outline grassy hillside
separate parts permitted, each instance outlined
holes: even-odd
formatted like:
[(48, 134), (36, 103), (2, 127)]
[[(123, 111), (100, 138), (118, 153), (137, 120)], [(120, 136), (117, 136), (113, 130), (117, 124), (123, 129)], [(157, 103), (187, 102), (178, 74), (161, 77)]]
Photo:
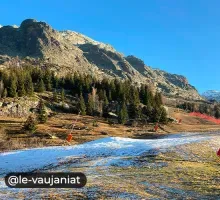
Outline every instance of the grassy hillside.
[[(220, 126), (206, 120), (191, 116), (184, 111), (173, 108), (169, 108), (169, 115), (175, 118), (182, 119), (182, 124), (170, 123), (166, 125), (161, 125), (158, 131), (154, 133), (154, 125), (153, 123), (142, 125), (141, 124), (137, 125), (126, 126), (118, 124), (112, 124), (108, 122), (108, 119), (98, 117), (84, 116), (79, 116), (74, 114), (62, 113), (50, 117), (46, 123), (37, 125), (37, 130), (34, 134), (26, 133), (22, 128), (27, 117), (20, 118), (4, 117), (0, 117), (0, 121), (1, 131), (0, 135), (1, 151), (16, 149), (45, 146), (68, 145), (82, 143), (104, 137), (115, 136), (146, 139), (147, 138), (155, 138), (169, 134), (181, 132), (207, 132), (220, 130)], [(66, 141), (67, 135), (71, 132), (73, 121), (75, 126), (72, 131), (73, 139), (70, 144)]]

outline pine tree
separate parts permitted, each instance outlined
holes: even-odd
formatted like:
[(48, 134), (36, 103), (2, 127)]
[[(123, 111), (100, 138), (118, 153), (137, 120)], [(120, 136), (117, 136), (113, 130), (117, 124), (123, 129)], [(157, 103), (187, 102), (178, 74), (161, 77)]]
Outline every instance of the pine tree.
[(129, 109), (130, 107), (129, 111), (130, 109), (129, 116), (130, 118), (134, 119), (139, 118), (140, 114), (139, 105), (134, 102), (130, 103)]
[(65, 82), (64, 88), (69, 89), (67, 90), (72, 90), (74, 87), (74, 80), (72, 74), (67, 74), (65, 77), (65, 81), (64, 84)]
[(57, 89), (58, 89), (59, 85), (59, 81), (58, 77), (53, 74), (52, 79), (53, 87)]
[(82, 115), (85, 115), (86, 113), (86, 108), (84, 99), (82, 93), (80, 95), (79, 108), (80, 111)]
[(165, 108), (163, 107), (161, 107), (160, 112), (160, 117), (159, 121), (166, 124), (168, 119), (167, 118), (167, 113)]
[(18, 74), (18, 84), (17, 88), (18, 92), (18, 96), (21, 97), (26, 95), (25, 86), (24, 74), (21, 72), (22, 73)]
[(150, 122), (150, 120), (152, 116), (151, 117), (152, 111), (152, 107), (148, 105), (147, 105), (143, 107), (142, 110), (142, 114), (144, 119), (148, 121), (149, 120)]
[(91, 115), (91, 117), (94, 113), (94, 103), (93, 96), (90, 94), (89, 93), (87, 107), (87, 111), (88, 115)]
[(102, 89), (98, 91), (98, 95), (100, 100), (104, 100), (104, 91)]
[(215, 118), (218, 119), (220, 118), (220, 113), (219, 109), (216, 109), (215, 114)]
[[(116, 100), (117, 98), (116, 89), (115, 82), (113, 81), (111, 81), (109, 87), (110, 92), (111, 90), (111, 100)], [(110, 99), (110, 96), (109, 97)]]
[(62, 103), (64, 103), (65, 97), (65, 91), (62, 87), (61, 94), (61, 99)]
[(139, 117), (140, 115), (140, 111), (139, 106), (140, 100), (138, 90), (133, 86), (131, 86), (130, 91), (129, 97), (130, 107), (129, 117), (133, 119), (135, 119)]
[(56, 89), (55, 89), (53, 93), (53, 99), (56, 103), (58, 100), (58, 95)]
[(119, 112), (118, 119), (119, 123), (124, 124), (128, 118), (127, 108), (125, 103), (123, 102), (122, 106)]
[(66, 79), (62, 78), (59, 80), (59, 84), (61, 88), (64, 88), (65, 86), (65, 80)]
[(13, 74), (11, 74), (9, 81), (8, 96), (11, 97), (16, 97), (17, 95), (17, 77)]
[(140, 89), (140, 93), (139, 94), (140, 98), (142, 101), (143, 102), (145, 94), (145, 85), (142, 84)]
[(34, 133), (36, 130), (36, 122), (33, 116), (31, 114), (27, 119), (24, 125), (24, 130), (29, 131), (27, 132)]
[(40, 79), (37, 85), (37, 92), (41, 93), (45, 91), (45, 85), (43, 79)]
[(139, 93), (137, 89), (137, 87), (136, 89), (133, 85), (130, 90), (129, 99), (130, 103), (135, 104), (133, 105), (138, 105), (140, 102)]
[(104, 90), (103, 96), (103, 100), (104, 104), (103, 105), (105, 106), (109, 104), (108, 99), (106, 94), (106, 90)]
[(159, 122), (161, 111), (160, 113), (160, 108), (159, 108), (156, 106), (154, 106), (152, 110), (151, 117), (151, 121), (154, 122)]
[(31, 75), (28, 73), (27, 75), (26, 73), (25, 81), (25, 85), (26, 93), (28, 96), (32, 96), (34, 92), (34, 89)]
[(52, 81), (50, 80), (48, 80), (46, 84), (46, 89), (47, 91), (51, 91), (52, 89)]
[(47, 116), (48, 118), (45, 106), (43, 101), (42, 98), (39, 102), (38, 107), (37, 105), (38, 109), (38, 115), (37, 119), (38, 117), (38, 122), (41, 123), (45, 123), (47, 120)]
[(143, 95), (143, 104), (147, 106), (152, 106), (153, 104), (153, 96), (152, 91), (148, 88), (150, 87), (145, 86), (145, 89), (142, 95)]
[(162, 100), (162, 96), (161, 93), (156, 92), (154, 99), (155, 104), (158, 108), (159, 107), (163, 104)]
[(90, 87), (91, 83), (90, 79), (87, 75), (84, 79), (84, 90), (87, 94), (90, 90)]
[(112, 101), (112, 93), (110, 89), (108, 92), (108, 97), (109, 101)]
[(45, 71), (44, 80), (44, 81), (46, 88), (47, 91), (51, 91), (52, 89), (52, 78), (51, 73), (48, 69)]

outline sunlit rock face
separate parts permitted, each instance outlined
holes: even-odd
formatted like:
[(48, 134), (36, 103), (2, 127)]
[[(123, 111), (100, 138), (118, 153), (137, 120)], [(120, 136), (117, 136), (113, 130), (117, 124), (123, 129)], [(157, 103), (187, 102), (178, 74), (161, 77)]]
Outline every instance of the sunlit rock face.
[(48, 66), (60, 76), (76, 71), (92, 75), (99, 79), (106, 77), (111, 79), (112, 78), (129, 79), (135, 84), (139, 86), (143, 83), (151, 86), (153, 90), (157, 90), (167, 95), (178, 97), (183, 97), (189, 99), (200, 99), (202, 98), (194, 87), (190, 85), (184, 76), (173, 74), (147, 66), (142, 60), (134, 56), (126, 56), (114, 49), (111, 45), (96, 41), (82, 34), (72, 31), (56, 31), (51, 26), (44, 22), (39, 22), (33, 19), (26, 19), (19, 26), (2, 26), (0, 29), (0, 67), (8, 66), (12, 65), (15, 58), (17, 59), (16, 63), (19, 62), (19, 66), (27, 64), (39, 65)]

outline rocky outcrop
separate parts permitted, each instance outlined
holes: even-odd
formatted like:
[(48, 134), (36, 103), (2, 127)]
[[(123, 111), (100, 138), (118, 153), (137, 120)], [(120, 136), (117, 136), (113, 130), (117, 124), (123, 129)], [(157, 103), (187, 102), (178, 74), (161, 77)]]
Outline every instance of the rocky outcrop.
[(187, 79), (183, 76), (175, 74), (168, 73), (162, 70), (156, 69), (154, 69), (146, 65), (145, 64), (141, 59), (137, 58), (134, 56), (127, 56), (126, 59), (131, 65), (134, 68), (144, 76), (147, 78), (149, 82), (156, 86), (159, 90), (165, 94), (173, 95), (191, 99), (199, 99), (201, 98), (198, 93), (196, 89), (191, 85), (189, 84)]
[(10, 26), (6, 26), (0, 27), (0, 68), (11, 66), (21, 66), (27, 64), (27, 62), (38, 65), (48, 66), (60, 76), (77, 71), (82, 73), (86, 73), (101, 79), (105, 77), (111, 78), (116, 77), (123, 79), (130, 79), (136, 84), (146, 83), (150, 84), (167, 95), (177, 95), (185, 98), (198, 99), (202, 99), (195, 88), (188, 83), (186, 78), (182, 76), (169, 73), (146, 66), (142, 60), (133, 56), (124, 57), (124, 55), (116, 51), (111, 45), (98, 42), (88, 37), (73, 31), (57, 31), (44, 22), (38, 22), (32, 19), (27, 19), (21, 23), (20, 27)]
[(30, 98), (24, 97), (20, 97), (22, 98), (17, 98), (13, 100), (14, 99), (4, 99), (4, 101), (0, 101), (0, 115), (3, 116), (23, 117), (25, 117), (29, 115), (31, 111), (32, 110), (36, 109), (36, 108), (38, 104), (38, 100), (31, 100)]

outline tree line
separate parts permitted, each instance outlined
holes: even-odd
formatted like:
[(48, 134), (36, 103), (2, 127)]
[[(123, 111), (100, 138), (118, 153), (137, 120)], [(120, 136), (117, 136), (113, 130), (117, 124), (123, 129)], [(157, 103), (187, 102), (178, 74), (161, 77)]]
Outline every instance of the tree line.
[(203, 114), (207, 114), (208, 115), (213, 116), (218, 119), (220, 118), (220, 106), (219, 104), (213, 105), (214, 104), (200, 103), (201, 104), (196, 103), (184, 102), (184, 103), (177, 105), (177, 107), (185, 110), (189, 112), (199, 112)]
[(77, 107), (82, 115), (88, 114), (92, 116), (97, 115), (108, 117), (108, 113), (113, 111), (117, 114), (119, 123), (124, 124), (128, 119), (139, 120), (145, 120), (148, 122), (167, 122), (166, 110), (164, 109), (161, 94), (156, 92), (155, 95), (148, 86), (143, 84), (139, 88), (130, 82), (132, 81), (126, 80), (122, 81), (118, 79), (112, 79), (110, 80), (106, 78), (102, 79), (101, 81), (89, 75), (82, 74), (75, 72), (73, 75), (69, 74), (63, 77), (56, 76), (51, 70), (38, 67), (24, 67), (26, 68), (18, 69), (14, 68), (9, 70), (4, 70), (0, 71), (0, 97), (12, 97), (33, 96), (34, 92), (39, 93), (47, 91), (53, 92), (53, 97), (54, 101), (58, 101), (58, 96), (61, 96), (61, 99), (64, 103), (65, 95), (67, 93), (78, 98), (78, 103)]

